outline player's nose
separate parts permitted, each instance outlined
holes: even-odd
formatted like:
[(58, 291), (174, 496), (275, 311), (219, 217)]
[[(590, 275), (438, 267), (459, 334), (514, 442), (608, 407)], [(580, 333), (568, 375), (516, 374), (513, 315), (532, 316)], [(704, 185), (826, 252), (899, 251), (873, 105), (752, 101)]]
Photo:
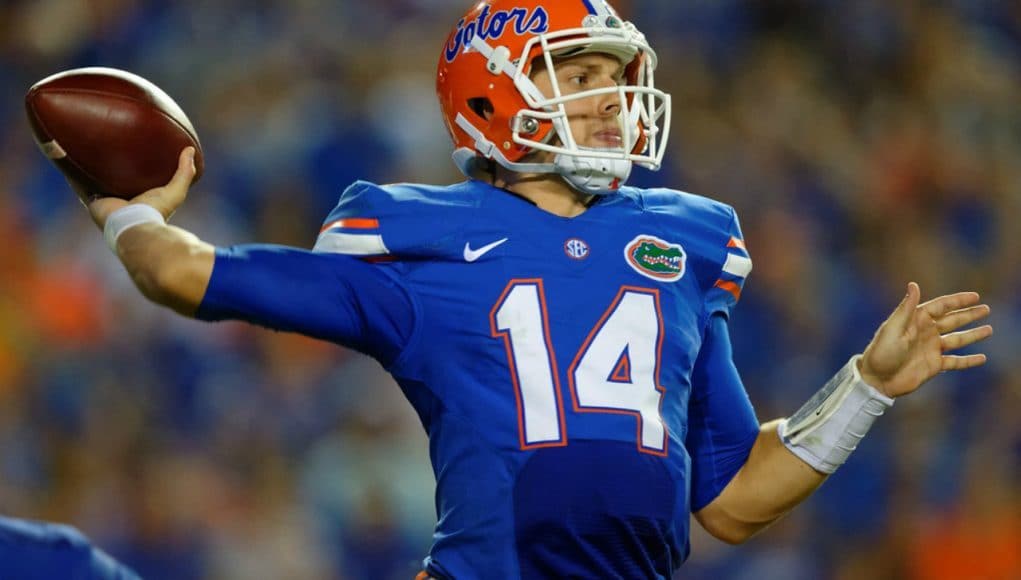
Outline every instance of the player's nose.
[[(597, 97), (596, 102), (597, 112), (599, 116), (605, 118), (618, 116), (622, 109), (620, 96), (618, 92), (612, 92)], [(614, 83), (610, 86), (617, 87), (616, 83)]]

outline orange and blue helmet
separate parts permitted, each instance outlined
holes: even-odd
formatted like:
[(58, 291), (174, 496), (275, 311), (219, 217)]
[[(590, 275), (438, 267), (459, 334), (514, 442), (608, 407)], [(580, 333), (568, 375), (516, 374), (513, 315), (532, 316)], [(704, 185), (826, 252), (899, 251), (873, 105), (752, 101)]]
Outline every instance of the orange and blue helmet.
[[(579, 191), (592, 194), (614, 193), (627, 179), (634, 163), (656, 171), (660, 168), (669, 137), (671, 96), (654, 87), (657, 56), (635, 25), (625, 21), (603, 0), (482, 0), (458, 21), (441, 52), (438, 68), (437, 91), (444, 118), (455, 145), (454, 161), (468, 175), (479, 158), (489, 159), (514, 172), (559, 174)], [(603, 53), (620, 59), (626, 69), (621, 85), (563, 95), (553, 74), (552, 94), (543, 94), (529, 78), (536, 60), (542, 58), (548, 70), (554, 70), (554, 58), (590, 52)], [(580, 147), (571, 131), (564, 104), (576, 100), (616, 94), (620, 100), (619, 119), (624, 144), (618, 148)], [(537, 150), (555, 154), (549, 163), (530, 162), (526, 157)]]

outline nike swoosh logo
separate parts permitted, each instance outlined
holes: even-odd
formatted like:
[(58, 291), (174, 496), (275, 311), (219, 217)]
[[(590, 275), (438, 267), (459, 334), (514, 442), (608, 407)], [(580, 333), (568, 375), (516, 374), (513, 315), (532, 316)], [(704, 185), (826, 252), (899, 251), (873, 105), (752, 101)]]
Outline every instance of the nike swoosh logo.
[(508, 241), (508, 238), (504, 238), (475, 250), (470, 247), (470, 243), (466, 243), (464, 250), (464, 257), (465, 261), (470, 263), (478, 260), (487, 253), (504, 243)]

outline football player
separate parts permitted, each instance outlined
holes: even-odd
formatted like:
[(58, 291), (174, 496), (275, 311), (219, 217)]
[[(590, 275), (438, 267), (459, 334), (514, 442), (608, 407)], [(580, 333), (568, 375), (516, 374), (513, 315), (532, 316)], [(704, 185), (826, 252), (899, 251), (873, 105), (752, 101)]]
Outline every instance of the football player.
[(962, 292), (922, 302), (915, 283), (869, 344), (793, 416), (759, 424), (732, 359), (727, 321), (753, 266), (733, 208), (703, 197), (668, 189), (645, 190), (625, 186), (633, 165), (659, 169), (669, 140), (671, 98), (654, 85), (658, 56), (638, 29), (601, 0), (482, 0), (460, 19), (440, 52), (436, 89), (465, 181), (449, 186), (352, 184), (322, 226), (314, 250), (256, 245), (217, 248), (164, 221), (184, 202), (194, 172), (191, 149), (183, 151), (174, 180), (133, 200), (93, 199), (88, 208), (144, 296), (202, 321), (234, 319), (329, 340), (374, 356), (396, 378), (429, 434), (437, 487), (438, 523), (423, 575), (438, 578), (669, 578), (688, 555), (690, 513), (713, 535), (729, 543), (741, 543), (800, 503), (843, 463), (873, 422), (895, 401), (938, 373), (982, 365), (985, 356), (944, 354), (990, 336), (991, 326), (957, 330), (989, 314), (976, 293)]
[(4, 580), (43, 580), (62, 579), (85, 580), (138, 580), (139, 576), (90, 543), (88, 539), (77, 530), (71, 526), (0, 517), (0, 577)]

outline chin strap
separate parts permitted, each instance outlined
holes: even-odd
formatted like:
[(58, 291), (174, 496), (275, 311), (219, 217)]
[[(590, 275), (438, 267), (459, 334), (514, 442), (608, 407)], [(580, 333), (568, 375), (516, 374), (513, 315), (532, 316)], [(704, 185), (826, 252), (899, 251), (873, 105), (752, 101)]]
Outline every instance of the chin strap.
[(494, 160), (506, 169), (521, 173), (556, 173), (555, 164), (531, 163), (518, 163), (512, 162), (505, 157), (499, 147), (491, 141), (466, 118), (462, 114), (458, 114), (456, 121), (459, 127), (475, 140), (475, 150), (463, 148), (454, 152), (454, 161), (464, 174), (468, 175), (473, 159), (480, 155), (486, 158)]
[[(630, 160), (577, 155), (557, 154), (553, 163), (518, 163), (508, 160), (497, 145), (491, 141), (466, 118), (460, 114), (456, 118), (457, 125), (475, 140), (475, 150), (464, 148), (457, 149), (453, 155), (454, 162), (465, 176), (469, 176), (475, 159), (479, 155), (494, 160), (504, 168), (519, 173), (556, 174), (561, 176), (567, 183), (580, 192), (592, 195), (607, 195), (616, 193), (629, 177), (633, 166)], [(581, 151), (600, 151), (599, 149), (580, 148)]]

